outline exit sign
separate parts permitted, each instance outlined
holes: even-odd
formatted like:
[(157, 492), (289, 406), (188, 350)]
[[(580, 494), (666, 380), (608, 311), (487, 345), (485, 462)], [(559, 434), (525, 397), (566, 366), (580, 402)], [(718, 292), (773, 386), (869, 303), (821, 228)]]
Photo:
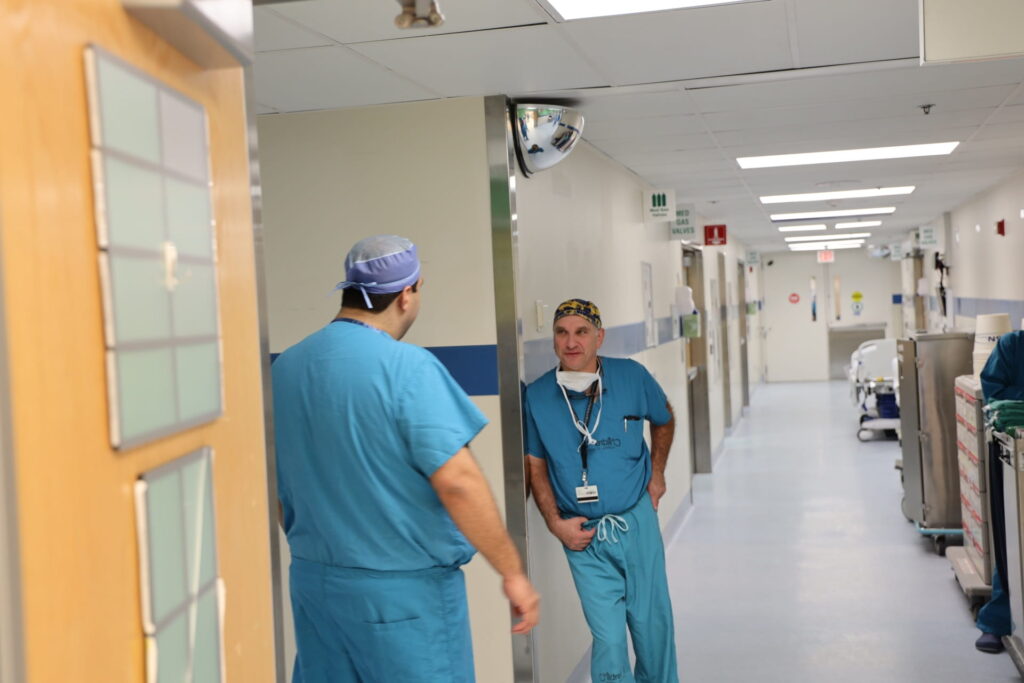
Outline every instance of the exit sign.
[(817, 252), (817, 263), (832, 263), (835, 259), (833, 250), (822, 250)]
[(723, 246), (727, 244), (727, 225), (704, 225), (705, 237), (705, 246)]

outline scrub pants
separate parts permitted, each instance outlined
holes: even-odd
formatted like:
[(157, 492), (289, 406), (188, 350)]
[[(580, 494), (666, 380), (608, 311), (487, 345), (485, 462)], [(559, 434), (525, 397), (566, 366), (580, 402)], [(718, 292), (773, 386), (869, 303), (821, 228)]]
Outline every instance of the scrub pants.
[(290, 588), (298, 652), (293, 675), (293, 683), (474, 683), (474, 670), (464, 576), (459, 568), (435, 568), (417, 571), (397, 572), (341, 568), (294, 558), (291, 565)]
[[(591, 677), (594, 683), (677, 683), (678, 679), (672, 611), (665, 570), (664, 551), (657, 515), (646, 492), (635, 507), (620, 516), (628, 523), (628, 531), (611, 530), (611, 519), (605, 522), (608, 538), (600, 541), (596, 533), (587, 549), (580, 551), (565, 550), (586, 620), (592, 633)], [(626, 637), (627, 623), (636, 656), (635, 678), (630, 668)], [(595, 519), (584, 525), (587, 529), (597, 526), (600, 520)]]
[(999, 456), (999, 445), (991, 442), (988, 462), (989, 470), (989, 488), (991, 515), (990, 519), (993, 535), (993, 554), (994, 562), (990, 600), (979, 610), (975, 624), (982, 632), (1000, 636), (1010, 635), (1012, 631), (1011, 610), (1008, 591), (1003, 577), (1007, 576), (1006, 531), (1003, 489), (1003, 466)]

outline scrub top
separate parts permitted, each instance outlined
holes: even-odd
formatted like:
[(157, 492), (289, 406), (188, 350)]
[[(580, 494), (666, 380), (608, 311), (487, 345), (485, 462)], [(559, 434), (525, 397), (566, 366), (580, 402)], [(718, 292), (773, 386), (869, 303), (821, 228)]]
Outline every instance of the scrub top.
[[(593, 436), (598, 443), (588, 448), (588, 483), (598, 487), (599, 501), (583, 503), (577, 501), (575, 488), (582, 485), (582, 460), (578, 448), (583, 437), (575, 427), (553, 369), (529, 385), (525, 397), (526, 449), (528, 454), (547, 461), (548, 473), (559, 509), (564, 513), (592, 518), (610, 514), (621, 514), (635, 506), (645, 492), (651, 476), (652, 464), (644, 434), (644, 419), (656, 425), (667, 424), (671, 419), (665, 394), (657, 382), (641, 364), (629, 359), (601, 358), (603, 393), (600, 425)], [(566, 390), (577, 417), (583, 420), (589, 398), (584, 393)], [(589, 425), (593, 429), (601, 402), (595, 402)]]
[(272, 365), (278, 491), (284, 514), (284, 525), (293, 557), (329, 565), (387, 571), (404, 571), (466, 564), (475, 552), (443, 507), (428, 478), (471, 440), (488, 422), (433, 354), (420, 347), (397, 341), (380, 331), (351, 322), (335, 321), (282, 353)]
[(986, 401), (999, 400), (1024, 400), (1024, 331), (1015, 331), (1001, 336), (980, 374), (983, 393)]

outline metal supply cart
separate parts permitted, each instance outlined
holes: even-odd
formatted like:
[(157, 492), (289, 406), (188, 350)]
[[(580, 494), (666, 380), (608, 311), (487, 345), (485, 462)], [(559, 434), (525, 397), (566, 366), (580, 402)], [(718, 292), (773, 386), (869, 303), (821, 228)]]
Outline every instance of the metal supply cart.
[(921, 534), (930, 538), (937, 552), (943, 554), (947, 544), (959, 542), (963, 536), (961, 517), (958, 453), (956, 442), (956, 406), (953, 390), (956, 377), (972, 373), (973, 335), (966, 333), (922, 334), (898, 341), (902, 465), (904, 496), (901, 509), (908, 520), (913, 521)]
[(985, 437), (982, 390), (979, 379), (971, 375), (956, 377), (954, 391), (956, 411), (956, 439), (958, 456), (961, 514), (964, 537), (963, 547), (950, 547), (947, 553), (958, 582), (971, 603), (972, 612), (976, 612), (991, 595), (991, 580), (993, 569), (993, 558), (991, 532), (991, 505), (989, 493), (988, 452)]
[(1024, 438), (1014, 438), (1007, 434), (988, 430), (989, 438), (998, 444), (1003, 471), (1003, 481), (1006, 536), (1007, 584), (1009, 595), (1013, 628), (1011, 635), (1002, 637), (1004, 644), (1019, 672), (1024, 676), (1024, 570), (1021, 559), (1022, 536), (1021, 521), (1021, 499), (1024, 492)]

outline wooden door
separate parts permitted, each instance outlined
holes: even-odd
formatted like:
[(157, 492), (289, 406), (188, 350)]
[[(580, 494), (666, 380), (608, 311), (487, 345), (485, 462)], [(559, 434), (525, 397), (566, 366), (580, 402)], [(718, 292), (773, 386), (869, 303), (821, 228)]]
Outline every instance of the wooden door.
[[(145, 646), (140, 617), (140, 581), (133, 487), (141, 474), (208, 445), (214, 452), (213, 480), (219, 572), (227, 589), (224, 628), (226, 680), (242, 683), (273, 680), (274, 658), (265, 448), (258, 315), (243, 74), (241, 67), (205, 71), (127, 14), (117, 0), (0, 0), (0, 189), (0, 265), (10, 381), (10, 434), (17, 505), (25, 669), (29, 683), (58, 681), (131, 683), (145, 680)], [(217, 419), (132, 448), (111, 448), (103, 315), (90, 155), (90, 133), (84, 50), (91, 43), (205, 107), (208, 124), (221, 343), (223, 415)]]

